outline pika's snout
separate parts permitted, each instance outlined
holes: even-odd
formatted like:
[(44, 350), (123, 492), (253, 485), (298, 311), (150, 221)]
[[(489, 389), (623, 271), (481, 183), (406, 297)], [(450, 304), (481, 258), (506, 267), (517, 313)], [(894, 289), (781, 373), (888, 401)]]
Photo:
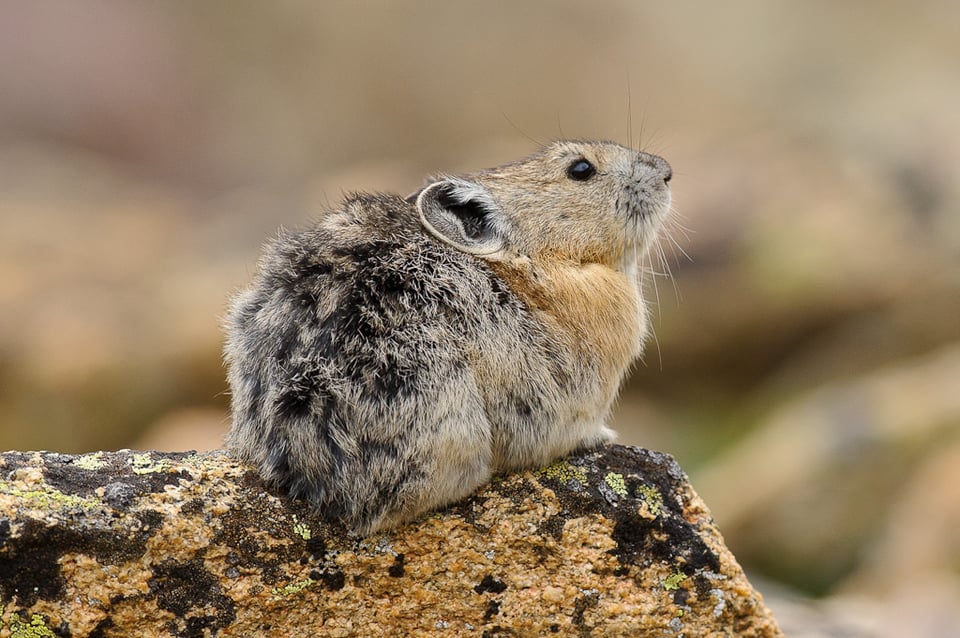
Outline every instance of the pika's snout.
[(669, 183), (672, 177), (672, 169), (669, 163), (661, 157), (649, 153), (637, 152), (625, 181), (626, 198), (622, 203), (627, 219), (632, 221), (657, 220), (665, 216), (669, 208), (671, 200)]
[(672, 178), (672, 169), (669, 163), (664, 159), (656, 155), (642, 152), (638, 152), (639, 163), (643, 165), (647, 170), (651, 171), (654, 179), (660, 180), (665, 184), (669, 183)]

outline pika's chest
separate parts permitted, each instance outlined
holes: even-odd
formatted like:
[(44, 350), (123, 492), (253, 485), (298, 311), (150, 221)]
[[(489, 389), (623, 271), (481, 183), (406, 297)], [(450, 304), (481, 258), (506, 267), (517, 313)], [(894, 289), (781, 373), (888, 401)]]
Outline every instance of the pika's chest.
[(523, 300), (553, 338), (573, 355), (574, 359), (597, 372), (602, 386), (617, 386), (627, 368), (640, 351), (646, 328), (646, 315), (637, 283), (624, 274), (599, 264), (587, 264), (538, 268), (535, 276), (509, 268), (498, 268), (498, 274), (506, 280), (514, 292)]

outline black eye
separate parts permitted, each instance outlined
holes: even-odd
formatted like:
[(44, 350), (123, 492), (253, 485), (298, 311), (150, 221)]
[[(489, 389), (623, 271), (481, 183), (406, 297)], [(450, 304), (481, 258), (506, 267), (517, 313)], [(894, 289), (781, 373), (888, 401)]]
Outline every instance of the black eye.
[(588, 161), (584, 159), (575, 160), (568, 168), (567, 175), (572, 179), (578, 181), (585, 181), (591, 178), (596, 172), (596, 168)]

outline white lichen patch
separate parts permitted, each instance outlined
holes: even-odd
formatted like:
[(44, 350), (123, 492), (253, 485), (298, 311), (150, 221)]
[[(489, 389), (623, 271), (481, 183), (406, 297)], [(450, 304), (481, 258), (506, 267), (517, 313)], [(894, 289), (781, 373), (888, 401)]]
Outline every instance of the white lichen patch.
[(709, 593), (713, 598), (716, 601), (713, 610), (713, 615), (717, 617), (721, 616), (726, 606), (726, 601), (724, 591), (720, 589), (711, 589)]

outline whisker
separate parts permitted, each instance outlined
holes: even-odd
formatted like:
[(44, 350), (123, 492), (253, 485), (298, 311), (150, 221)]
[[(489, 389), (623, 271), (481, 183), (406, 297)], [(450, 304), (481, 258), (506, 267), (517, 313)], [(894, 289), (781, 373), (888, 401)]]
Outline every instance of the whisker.
[(658, 257), (662, 268), (667, 272), (667, 276), (672, 278), (672, 274), (669, 262), (666, 256), (661, 239), (659, 237), (655, 243), (656, 248)]
[(670, 272), (663, 270), (653, 269), (649, 267), (644, 267), (643, 272), (652, 276), (663, 277), (668, 278), (672, 276)]
[[(676, 302), (679, 306), (682, 300), (682, 296), (680, 292), (676, 277), (674, 277), (664, 251), (661, 243), (658, 238), (658, 250), (664, 263), (667, 274), (673, 288)], [(669, 235), (665, 235), (666, 239), (683, 252), (683, 251)], [(673, 254), (676, 260), (676, 253)]]
[(638, 148), (642, 149), (644, 146), (644, 135), (646, 120), (646, 115), (647, 109), (649, 102), (649, 96), (647, 102), (644, 106), (641, 113), (641, 118), (639, 135), (638, 142)]
[(664, 228), (680, 231), (687, 238), (696, 231), (685, 224), (686, 217), (672, 205), (671, 205), (663, 221)]
[(516, 124), (513, 121), (506, 113), (505, 111), (501, 110), (501, 116), (509, 123), (511, 127), (523, 137), (541, 148), (547, 145), (543, 142), (536, 139), (527, 133)]
[[(652, 278), (654, 289), (656, 303), (658, 314), (658, 318), (662, 319), (661, 313), (659, 289), (656, 276), (654, 275)], [(652, 272), (655, 273), (656, 271), (652, 263), (652, 257), (650, 251), (648, 250), (646, 257), (650, 267), (648, 272)]]
[(671, 250), (678, 265), (679, 265), (679, 259), (677, 255), (677, 251), (685, 257), (691, 263), (695, 260), (688, 254), (678, 241), (668, 234), (665, 234), (665, 238), (670, 242)]
[[(649, 332), (656, 346), (658, 357), (659, 370), (663, 371), (663, 361), (662, 352), (658, 338), (656, 334), (656, 328), (653, 321), (650, 320), (650, 314), (648, 310), (648, 320)], [(658, 321), (662, 321), (662, 314), (658, 287), (655, 274), (652, 278), (654, 287), (657, 311), (657, 317)], [(649, 263), (651, 259), (649, 251), (646, 256)]]

